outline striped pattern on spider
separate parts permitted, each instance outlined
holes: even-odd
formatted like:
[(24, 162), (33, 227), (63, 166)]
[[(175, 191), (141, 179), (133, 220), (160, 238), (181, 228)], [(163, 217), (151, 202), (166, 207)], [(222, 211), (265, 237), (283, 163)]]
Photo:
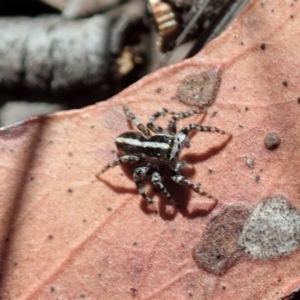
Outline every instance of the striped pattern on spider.
[[(190, 147), (188, 133), (194, 130), (205, 132), (217, 133), (231, 137), (231, 134), (212, 126), (205, 126), (198, 124), (189, 124), (177, 132), (176, 127), (177, 120), (183, 119), (193, 115), (203, 113), (203, 110), (192, 110), (176, 113), (163, 108), (158, 111), (151, 116), (146, 126), (145, 126), (136, 118), (134, 114), (127, 106), (123, 106), (124, 112), (127, 118), (140, 131), (130, 130), (119, 135), (115, 141), (120, 157), (106, 165), (97, 176), (98, 177), (107, 170), (120, 164), (134, 164), (138, 166), (134, 171), (133, 178), (139, 193), (149, 204), (153, 203), (152, 199), (146, 194), (142, 181), (149, 177), (154, 186), (163, 196), (166, 200), (167, 204), (174, 205), (178, 204), (172, 199), (170, 194), (164, 185), (162, 173), (167, 167), (173, 181), (180, 185), (184, 185), (198, 193), (212, 199), (217, 203), (217, 199), (203, 190), (200, 186), (195, 184), (185, 177), (180, 174), (180, 170), (186, 165), (185, 161), (179, 159), (180, 154), (182, 147)], [(159, 116), (164, 116), (167, 114), (172, 115), (166, 130), (154, 123)]]

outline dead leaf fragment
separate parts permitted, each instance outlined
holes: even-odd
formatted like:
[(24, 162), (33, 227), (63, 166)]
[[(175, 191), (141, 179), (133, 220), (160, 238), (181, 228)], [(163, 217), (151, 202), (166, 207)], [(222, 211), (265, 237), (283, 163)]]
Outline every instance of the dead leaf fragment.
[(216, 216), (211, 219), (206, 228), (200, 243), (196, 245), (193, 251), (193, 256), (199, 268), (203, 268), (208, 272), (218, 275), (226, 272), (237, 263), (239, 259), (243, 254), (239, 246), (238, 241), (246, 220), (250, 213), (250, 209), (244, 206), (232, 205), (220, 211)]
[(188, 105), (195, 105), (203, 107), (207, 107), (212, 105), (217, 95), (218, 90), (220, 85), (221, 77), (221, 73), (220, 69), (214, 69), (192, 74), (187, 76), (181, 83), (178, 90), (178, 96), (180, 101)]
[[(85, 108), (32, 119), (23, 123), (19, 135), (9, 134), (15, 130), (11, 127), (4, 129), (4, 138), (0, 138), (1, 169), (0, 210), (0, 237), (1, 297), (6, 300), (65, 299), (132, 299), (135, 292), (135, 299), (165, 300), (206, 299), (279, 299), (291, 294), (300, 287), (299, 247), (282, 255), (264, 259), (237, 259), (233, 265), (220, 275), (198, 267), (192, 257), (194, 247), (205, 234), (207, 228), (211, 228), (209, 235), (219, 242), (217, 234), (224, 225), (228, 234), (239, 219), (239, 215), (232, 214), (230, 219), (217, 214), (229, 205), (257, 209), (263, 200), (278, 195), (287, 201), (294, 212), (299, 212), (300, 137), (299, 74), (300, 66), (299, 55), (300, 1), (253, 1), (222, 35), (213, 41), (194, 58), (160, 70), (148, 76), (107, 102)], [(202, 123), (209, 126), (216, 126), (234, 135), (232, 140), (221, 149), (215, 135), (206, 133), (194, 135), (190, 147), (182, 152), (182, 158), (191, 163), (196, 171), (189, 177), (219, 199), (219, 203), (210, 214), (187, 215), (179, 211), (172, 216), (149, 214), (143, 210), (143, 203), (130, 176), (120, 167), (106, 174), (110, 187), (94, 177), (107, 162), (115, 158), (114, 138), (129, 128), (121, 112), (124, 103), (132, 108), (144, 124), (150, 115), (162, 107), (178, 112), (187, 110), (186, 104), (178, 100), (178, 89), (187, 76), (220, 68), (222, 79), (214, 105), (208, 108), (208, 117)], [(262, 142), (269, 132), (276, 132), (281, 138), (281, 145), (274, 151), (268, 151)], [(226, 257), (230, 257), (235, 250), (235, 239), (229, 239), (224, 248)], [(245, 157), (251, 157), (255, 162), (255, 174), (245, 166)], [(200, 118), (195, 117), (178, 123), (178, 129), (187, 124), (200, 122)], [(207, 200), (191, 192), (189, 202), (200, 203)], [(286, 218), (284, 225), (291, 228), (293, 218)], [(254, 175), (260, 176), (259, 183), (255, 182)], [(287, 216), (285, 209), (279, 216)], [(154, 194), (156, 202), (161, 200)], [(212, 241), (207, 238), (207, 246)]]

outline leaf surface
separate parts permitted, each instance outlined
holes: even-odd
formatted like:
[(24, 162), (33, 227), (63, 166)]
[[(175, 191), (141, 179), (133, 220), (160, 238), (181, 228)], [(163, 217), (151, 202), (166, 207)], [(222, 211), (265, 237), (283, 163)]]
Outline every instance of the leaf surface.
[[(1, 257), (1, 299), (262, 299), (277, 299), (290, 294), (299, 287), (299, 233), (291, 222), (298, 224), (300, 182), (299, 121), (300, 106), (299, 77), (300, 64), (299, 55), (300, 1), (252, 1), (252, 2), (224, 33), (195, 57), (151, 74), (107, 102), (85, 108), (32, 119), (0, 131), (1, 164), (0, 215)], [(209, 75), (212, 93), (216, 98), (202, 124), (220, 127), (234, 136), (227, 144), (225, 136), (201, 132), (193, 136), (190, 148), (184, 150), (181, 155), (193, 166), (185, 174), (195, 183), (201, 182), (202, 188), (220, 200), (215, 208), (211, 200), (168, 182), (168, 186), (174, 198), (186, 201), (186, 205), (175, 211), (150, 189), (150, 193), (159, 209), (159, 214), (151, 212), (138, 194), (132, 179), (132, 169), (118, 166), (103, 173), (101, 181), (94, 178), (101, 168), (116, 157), (114, 142), (115, 137), (129, 128), (121, 106), (127, 104), (144, 124), (151, 114), (163, 107), (176, 111), (189, 110), (185, 102), (189, 90), (198, 90), (192, 75), (201, 78), (204, 73)], [(269, 259), (265, 253), (277, 253), (271, 240), (281, 234), (295, 247)], [(241, 231), (245, 229), (245, 221), (252, 229), (249, 238), (256, 250), (264, 249), (264, 258), (256, 258), (250, 245), (241, 241)], [(277, 149), (269, 151), (264, 144), (266, 136), (274, 131), (281, 141)], [(178, 128), (190, 123), (202, 121), (200, 116), (180, 121)], [(269, 230), (257, 216), (276, 225)], [(295, 230), (283, 232), (281, 223)], [(280, 217), (272, 223), (274, 212)], [(219, 90), (215, 75), (220, 77)], [(202, 260), (198, 265), (192, 257)], [(259, 234), (256, 224), (262, 224)], [(264, 202), (267, 197), (275, 202)], [(256, 208), (261, 212), (254, 214)]]

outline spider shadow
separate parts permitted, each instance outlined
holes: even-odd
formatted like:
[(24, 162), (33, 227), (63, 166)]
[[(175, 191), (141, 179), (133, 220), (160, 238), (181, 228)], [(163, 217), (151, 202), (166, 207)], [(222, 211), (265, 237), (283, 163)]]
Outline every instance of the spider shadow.
[[(168, 171), (167, 171), (163, 179), (163, 182), (166, 188), (177, 205), (176, 206), (168, 205), (165, 199), (161, 193), (157, 192), (151, 183), (149, 178), (145, 179), (143, 183), (150, 183), (151, 188), (146, 188), (146, 192), (149, 197), (152, 198), (157, 195), (159, 199), (158, 204), (158, 212), (152, 206), (151, 208), (145, 199), (141, 199), (140, 207), (145, 214), (152, 214), (156, 211), (163, 220), (173, 220), (176, 216), (177, 212), (181, 213), (185, 218), (191, 219), (208, 215), (214, 207), (208, 210), (206, 209), (194, 209), (191, 211), (188, 210), (188, 205), (193, 194), (201, 199), (203, 197), (186, 187), (178, 184), (172, 180)], [(229, 138), (219, 145), (215, 146), (200, 154), (185, 154), (184, 158), (190, 166), (196, 163), (201, 162), (215, 155), (225, 148), (231, 138)], [(103, 178), (98, 178), (117, 193), (128, 193), (135, 194), (141, 197), (138, 192), (136, 187), (131, 188), (127, 188), (121, 185), (116, 185), (116, 181), (107, 180)], [(125, 175), (128, 178), (133, 182), (133, 170), (141, 165), (120, 164), (119, 166), (122, 170), (121, 176)], [(188, 178), (195, 173), (195, 168), (183, 168), (180, 173), (184, 176)]]
[(205, 151), (199, 154), (190, 154), (188, 153), (183, 156), (184, 160), (188, 162), (187, 163), (191, 164), (195, 164), (201, 162), (202, 162), (216, 155), (225, 148), (230, 141), (231, 141), (232, 137), (228, 137), (227, 139), (218, 145), (211, 147)]
[[(148, 214), (158, 213), (161, 218), (165, 220), (173, 220), (176, 216), (177, 212), (179, 212), (184, 216), (188, 218), (195, 218), (200, 216), (204, 216), (209, 213), (207, 210), (196, 210), (189, 212), (187, 208), (189, 200), (191, 199), (191, 195), (192, 191), (186, 187), (178, 184), (172, 180), (167, 171), (163, 180), (166, 189), (170, 192), (172, 198), (177, 205), (175, 206), (171, 205), (167, 205), (166, 201), (162, 194), (155, 190), (149, 178), (145, 179), (144, 181), (147, 195), (152, 199), (156, 194), (159, 200), (158, 202), (158, 206), (149, 206), (146, 200), (141, 197), (138, 192), (136, 187), (131, 188), (127, 188), (121, 185), (116, 185), (115, 181), (104, 179), (106, 178), (96, 178), (99, 180), (110, 188), (117, 193), (123, 193), (136, 194), (138, 198), (142, 198), (140, 202), (140, 207), (145, 214), (150, 215)], [(124, 164), (120, 166), (124, 175), (132, 181), (132, 175), (135, 168), (139, 166), (135, 165), (126, 165)], [(182, 172), (182, 175), (188, 177), (195, 173), (195, 168), (188, 168)]]
[[(159, 192), (155, 193), (155, 188), (151, 185), (151, 189), (146, 190), (147, 195), (152, 199), (156, 193), (159, 199), (158, 210), (160, 217), (165, 220), (173, 220), (176, 216), (177, 212), (181, 213), (185, 217), (191, 219), (198, 217), (205, 216), (210, 213), (214, 206), (210, 209), (194, 209), (191, 211), (188, 210), (188, 205), (191, 199), (191, 193), (195, 193), (199, 198), (203, 197), (192, 191), (186, 187), (178, 184), (172, 180), (170, 176), (164, 176), (163, 182), (166, 188), (175, 202), (176, 206), (167, 205), (165, 198)], [(233, 137), (229, 137), (220, 144), (210, 148), (200, 154), (185, 154), (184, 157), (188, 164), (193, 164), (204, 161), (209, 158), (217, 154), (224, 149), (232, 138)], [(136, 187), (132, 188), (126, 188), (120, 185), (116, 185), (114, 182), (101, 178), (100, 180), (117, 193), (131, 193), (139, 195)], [(120, 164), (122, 171), (121, 175), (125, 175), (132, 181), (134, 169), (141, 165)], [(151, 214), (156, 211), (151, 207), (149, 205), (145, 199), (141, 199), (140, 206), (144, 213)], [(184, 168), (180, 173), (188, 178), (195, 170), (191, 171)], [(131, 130), (135, 130), (132, 122), (128, 120), (128, 125)], [(192, 139), (198, 132), (191, 132), (190, 139)], [(201, 119), (201, 123), (207, 115), (206, 112)], [(144, 180), (144, 182), (150, 182), (149, 178)], [(172, 208), (170, 212), (170, 207)]]
[[(164, 184), (166, 188), (169, 192), (172, 198), (176, 204), (176, 206), (170, 205), (166, 202), (166, 200), (161, 193), (157, 192), (157, 195), (159, 199), (158, 204), (158, 213), (160, 217), (164, 220), (173, 220), (179, 212), (183, 216), (189, 219), (193, 219), (199, 217), (203, 217), (209, 214), (212, 209), (207, 210), (206, 208), (200, 209), (198, 208), (191, 211), (188, 208), (188, 206), (192, 196), (193, 195), (198, 198), (200, 198), (199, 201), (201, 201), (201, 196), (187, 187), (179, 184), (173, 181), (169, 175), (164, 178)], [(180, 173), (188, 178), (191, 172), (184, 171)], [(141, 207), (142, 209), (147, 208), (147, 204), (143, 200)], [(195, 171), (193, 169), (193, 174)]]
[[(145, 214), (149, 214), (158, 213), (160, 217), (164, 220), (173, 220), (178, 212), (182, 214), (185, 217), (191, 219), (205, 216), (210, 213), (213, 208), (209, 210), (205, 209), (195, 209), (192, 211), (188, 211), (188, 204), (190, 201), (192, 193), (197, 197), (203, 197), (188, 188), (173, 181), (170, 176), (171, 175), (167, 171), (163, 179), (163, 182), (166, 188), (169, 192), (176, 205), (168, 205), (163, 195), (152, 186), (150, 178), (145, 179), (144, 182), (147, 195), (152, 199), (156, 195), (159, 200), (157, 205), (155, 202), (154, 206), (149, 206), (146, 200), (142, 198), (140, 201), (140, 207)], [(125, 165), (121, 165), (122, 170), (127, 177), (132, 181), (132, 175), (134, 170), (137, 166), (123, 164)], [(195, 168), (186, 168), (180, 173), (188, 178), (195, 173)], [(113, 188), (116, 192), (130, 192), (129, 190), (121, 187)], [(141, 198), (136, 188), (130, 190)]]
[[(95, 178), (98, 178), (96, 179), (102, 182), (114, 191), (114, 192), (119, 193), (134, 193), (136, 192), (136, 188), (135, 187), (131, 188), (127, 188), (121, 185), (116, 185), (116, 182), (114, 181), (105, 179), (100, 176)], [(130, 177), (129, 173), (125, 175), (128, 177)], [(126, 169), (126, 172), (124, 171), (125, 174), (126, 173), (128, 172)], [(132, 175), (131, 178), (132, 180)], [(123, 175), (122, 173), (121, 175)]]
[[(108, 180), (99, 175), (99, 178), (96, 174), (96, 179), (102, 182), (115, 192), (120, 194), (123, 193), (135, 194), (141, 197), (141, 196), (138, 192), (137, 187), (135, 186), (131, 188), (128, 188), (121, 185), (117, 185), (115, 180), (108, 179)], [(136, 168), (140, 166), (140, 165), (119, 164), (118, 167), (121, 167), (122, 171), (119, 176), (124, 176), (124, 175), (128, 178), (133, 182), (133, 173)], [(143, 198), (142, 200), (142, 204), (141, 206), (144, 212), (148, 214), (152, 214), (155, 210), (154, 209), (149, 207), (148, 203)], [(152, 189), (148, 191), (147, 190), (147, 194), (151, 199), (155, 194)], [(147, 182), (147, 179), (145, 179), (145, 182)]]

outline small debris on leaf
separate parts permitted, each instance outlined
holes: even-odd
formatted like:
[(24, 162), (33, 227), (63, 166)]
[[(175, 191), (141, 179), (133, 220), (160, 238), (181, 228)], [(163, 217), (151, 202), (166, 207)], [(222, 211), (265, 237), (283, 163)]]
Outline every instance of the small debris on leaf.
[(258, 182), (256, 183), (260, 182), (260, 176), (259, 175), (255, 175), (255, 182)]
[(265, 143), (265, 147), (270, 150), (272, 150), (276, 148), (280, 145), (281, 141), (280, 137), (275, 133), (274, 132), (272, 133), (267, 134), (264, 141)]
[(136, 296), (137, 292), (137, 289), (133, 288), (130, 288), (130, 289), (132, 296)]
[(251, 157), (247, 157), (246, 160), (246, 164), (250, 169), (254, 169), (254, 161)]

